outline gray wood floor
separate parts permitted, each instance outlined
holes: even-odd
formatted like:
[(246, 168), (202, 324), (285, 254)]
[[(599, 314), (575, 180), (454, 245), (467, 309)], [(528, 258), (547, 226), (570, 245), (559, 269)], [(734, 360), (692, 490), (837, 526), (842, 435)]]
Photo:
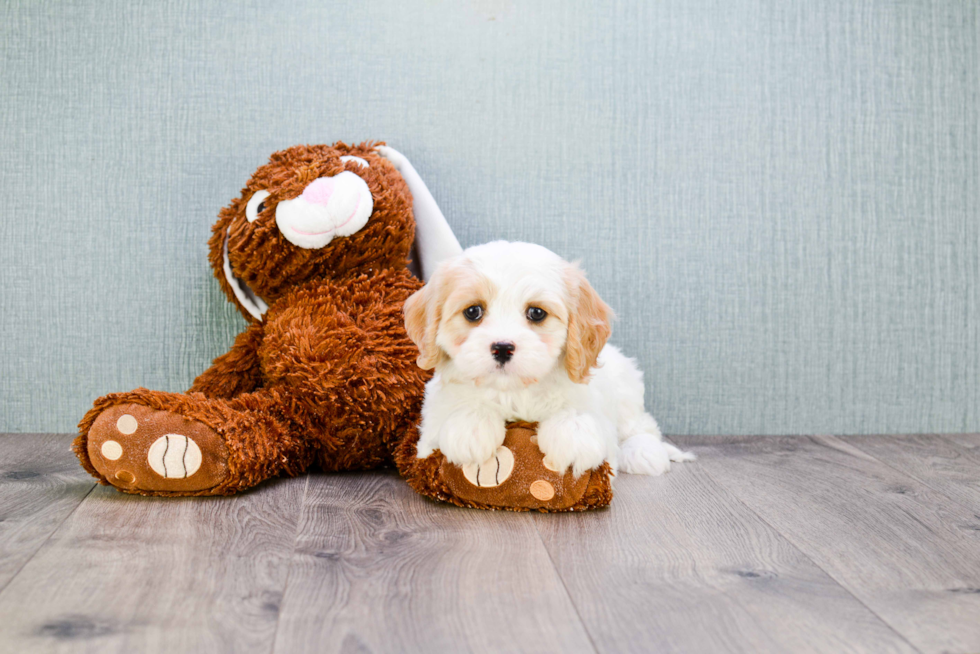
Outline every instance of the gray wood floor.
[(321, 475), (274, 481), (235, 498), (169, 500), (126, 496), (93, 484), (68, 450), (70, 437), (62, 435), (0, 435), (0, 652), (374, 652), (401, 651), (548, 652), (980, 652), (980, 435), (823, 437), (676, 437), (675, 441), (701, 457), (661, 478), (620, 476), (612, 508), (588, 514), (519, 514), (465, 510), (423, 500), (391, 473)]

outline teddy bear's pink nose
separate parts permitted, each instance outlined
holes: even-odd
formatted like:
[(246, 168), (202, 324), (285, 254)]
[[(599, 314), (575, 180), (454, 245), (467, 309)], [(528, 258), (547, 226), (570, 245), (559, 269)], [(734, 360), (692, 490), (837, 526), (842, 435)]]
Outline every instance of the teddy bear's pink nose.
[(328, 203), (335, 190), (334, 178), (325, 177), (317, 179), (308, 185), (304, 190), (301, 197), (308, 202), (319, 205), (324, 206)]

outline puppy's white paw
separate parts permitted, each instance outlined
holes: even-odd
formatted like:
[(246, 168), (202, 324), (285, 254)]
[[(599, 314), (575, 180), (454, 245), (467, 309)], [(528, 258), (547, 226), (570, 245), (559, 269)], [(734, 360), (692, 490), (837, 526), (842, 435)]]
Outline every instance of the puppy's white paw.
[(480, 464), (491, 458), (504, 440), (506, 433), (505, 421), (467, 412), (458, 412), (450, 416), (443, 424), (439, 434), (439, 448), (448, 461), (459, 466), (465, 466), (469, 464)]
[(653, 476), (658, 476), (670, 470), (672, 461), (677, 462), (690, 461), (696, 459), (693, 454), (684, 452), (672, 445), (664, 442), (654, 435), (642, 433), (628, 438), (621, 446), (619, 458), (620, 469), (631, 474), (641, 474)]
[(599, 467), (605, 461), (607, 454), (607, 446), (599, 426), (593, 416), (586, 414), (576, 414), (570, 412), (559, 414), (540, 423), (537, 432), (539, 450), (545, 455), (544, 465), (562, 473), (571, 466), (574, 477), (578, 477), (588, 470)]
[(697, 456), (692, 452), (684, 452), (670, 443), (662, 442), (662, 445), (667, 449), (671, 462), (688, 462), (696, 460)]

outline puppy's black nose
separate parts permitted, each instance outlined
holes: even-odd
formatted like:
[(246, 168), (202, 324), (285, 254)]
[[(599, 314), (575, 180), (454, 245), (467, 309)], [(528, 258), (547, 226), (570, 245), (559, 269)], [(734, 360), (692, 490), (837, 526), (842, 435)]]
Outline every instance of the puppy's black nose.
[(516, 348), (515, 344), (510, 342), (497, 342), (492, 344), (490, 348), (493, 358), (501, 365), (506, 363), (511, 359)]

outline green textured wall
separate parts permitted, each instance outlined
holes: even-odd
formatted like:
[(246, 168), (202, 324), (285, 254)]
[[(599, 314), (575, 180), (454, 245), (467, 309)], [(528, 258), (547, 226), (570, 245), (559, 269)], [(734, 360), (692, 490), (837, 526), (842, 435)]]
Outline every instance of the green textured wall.
[(500, 238), (534, 240), (582, 263), (621, 319), (614, 340), (644, 364), (651, 407), (668, 432), (722, 433), (979, 431), (980, 403), (980, 11), (976, 2), (675, 1), (657, 2), (294, 2), (288, 11), (262, 3), (141, 2), (5, 3), (0, 10), (0, 177), (4, 208), (0, 224), (0, 431), (70, 431), (96, 395), (140, 386), (178, 391), (230, 344), (243, 322), (223, 300), (205, 262), (205, 243), (212, 218), (271, 151), (294, 143), (383, 138), (409, 155), (428, 182), (464, 245)]

